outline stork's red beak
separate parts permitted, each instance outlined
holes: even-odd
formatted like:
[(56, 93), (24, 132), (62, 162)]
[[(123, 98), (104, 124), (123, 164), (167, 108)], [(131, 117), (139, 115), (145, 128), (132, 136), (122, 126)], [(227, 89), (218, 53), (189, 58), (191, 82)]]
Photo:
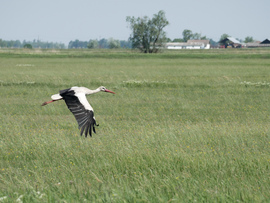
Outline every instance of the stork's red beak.
[(116, 94), (116, 93), (107, 89), (104, 91), (107, 92), (111, 93)]

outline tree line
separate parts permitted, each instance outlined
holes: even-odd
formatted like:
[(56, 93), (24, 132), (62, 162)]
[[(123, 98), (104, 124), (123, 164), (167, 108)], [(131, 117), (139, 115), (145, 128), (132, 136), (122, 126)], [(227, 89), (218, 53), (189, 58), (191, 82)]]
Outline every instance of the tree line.
[(0, 39), (0, 47), (5, 48), (34, 48), (51, 49), (63, 49), (65, 48), (65, 44), (63, 43), (48, 42), (44, 42), (40, 40), (36, 40), (30, 41), (23, 40), (23, 42), (22, 42), (19, 40), (4, 40)]
[[(30, 48), (53, 49), (88, 49), (109, 49), (126, 48), (130, 49), (132, 48), (136, 48), (136, 44), (132, 44), (132, 40), (117, 40), (112, 38), (108, 39), (103, 38), (99, 40), (96, 39), (87, 41), (81, 41), (77, 39), (73, 41), (70, 41), (67, 47), (64, 43), (47, 42), (43, 42), (40, 40), (27, 41), (25, 40), (22, 42), (18, 40), (4, 40), (0, 39), (0, 47), (5, 48)], [(167, 38), (163, 41), (168, 42), (186, 42), (191, 39), (202, 39), (200, 40), (206, 39), (210, 40), (210, 45), (216, 46), (220, 43), (206, 37), (198, 33), (194, 33), (190, 30), (186, 29), (182, 33), (182, 38), (177, 38), (173, 39)], [(237, 39), (238, 41), (246, 43), (254, 41), (253, 37), (247, 36), (245, 40)], [(219, 41), (231, 36), (227, 34), (222, 34)], [(150, 45), (147, 46), (150, 47)]]
[(122, 40), (117, 40), (112, 38), (106, 39), (102, 38), (104, 39), (97, 40), (81, 41), (77, 39), (73, 41), (70, 41), (67, 47), (64, 43), (50, 42), (44, 42), (40, 40), (26, 41), (25, 39), (22, 43), (20, 40), (4, 40), (0, 39), (0, 47), (3, 48), (32, 48), (51, 49), (63, 49), (67, 48), (71, 49), (75, 48), (76, 49), (87, 49), (85, 48), (94, 49), (102, 48), (106, 49), (127, 48), (131, 48), (131, 42), (127, 40), (128, 41)]
[(77, 39), (74, 41), (70, 41), (68, 45), (69, 50), (70, 49), (75, 48), (81, 48), (96, 49), (100, 48), (107, 49), (128, 48), (131, 48), (131, 42), (129, 41), (121, 40), (117, 40), (112, 38), (106, 39), (104, 38), (99, 40), (95, 39), (91, 39), (88, 41), (81, 41)]

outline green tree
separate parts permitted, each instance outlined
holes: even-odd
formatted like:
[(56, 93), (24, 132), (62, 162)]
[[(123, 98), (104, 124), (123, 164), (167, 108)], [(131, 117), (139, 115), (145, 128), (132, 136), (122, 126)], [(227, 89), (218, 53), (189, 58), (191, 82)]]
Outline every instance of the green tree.
[(108, 40), (104, 38), (103, 37), (100, 41), (99, 39), (99, 47), (102, 48), (108, 48)]
[(186, 42), (191, 39), (193, 38), (193, 34), (191, 30), (186, 29), (182, 32), (183, 38), (183, 40)]
[(254, 42), (254, 41), (253, 37), (249, 36), (247, 36), (244, 41), (245, 43)]
[(132, 48), (137, 48), (143, 52), (146, 53), (154, 53), (158, 52), (163, 45), (167, 40), (165, 31), (163, 30), (169, 23), (166, 18), (165, 16), (165, 12), (163, 11), (159, 11), (158, 13), (154, 15), (152, 19), (146, 16), (137, 18), (128, 16), (126, 19), (127, 22), (130, 23), (130, 27), (132, 31), (130, 38), (129, 38), (132, 44)]
[(120, 40), (120, 44), (121, 48), (131, 48), (131, 42), (130, 41)]
[(205, 36), (203, 36), (199, 33), (194, 33), (191, 38), (191, 39), (198, 40), (205, 40), (208, 38)]
[(32, 45), (30, 44), (25, 44), (23, 47), (27, 49), (32, 49)]
[(229, 37), (231, 36), (225, 33), (222, 35), (221, 36), (219, 41), (221, 41), (227, 38), (228, 37)]
[(99, 48), (99, 44), (98, 40), (90, 40), (87, 46), (89, 49), (94, 49)]
[(83, 48), (87, 48), (88, 42), (86, 41), (81, 41), (77, 39), (74, 41), (70, 41), (68, 47), (69, 48), (79, 48), (77, 49)]
[(18, 40), (16, 40), (14, 44), (14, 47), (18, 48), (21, 47), (21, 42)]
[(180, 38), (176, 38), (171, 42), (184, 42), (184, 40)]
[(199, 33), (194, 33), (192, 37), (192, 39), (200, 40), (201, 38), (201, 34)]
[(0, 39), (0, 46), (3, 47), (8, 47), (7, 42), (4, 40)]
[(116, 40), (112, 38), (111, 37), (108, 41), (108, 45), (110, 49), (113, 49), (120, 48), (120, 41), (118, 40)]

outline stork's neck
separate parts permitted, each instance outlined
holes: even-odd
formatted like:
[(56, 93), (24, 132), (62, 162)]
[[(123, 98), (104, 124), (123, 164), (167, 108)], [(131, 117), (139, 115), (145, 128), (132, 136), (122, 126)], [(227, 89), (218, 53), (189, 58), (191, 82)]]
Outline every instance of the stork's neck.
[(98, 88), (94, 90), (91, 90), (86, 88), (85, 94), (87, 95), (96, 93), (100, 92), (100, 89)]

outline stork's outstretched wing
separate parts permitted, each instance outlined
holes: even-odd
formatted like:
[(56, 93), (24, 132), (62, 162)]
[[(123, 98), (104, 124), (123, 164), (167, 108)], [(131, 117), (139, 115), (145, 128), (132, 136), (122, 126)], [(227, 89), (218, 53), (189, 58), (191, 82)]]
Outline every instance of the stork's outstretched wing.
[[(74, 90), (70, 89), (60, 90), (60, 95), (62, 96), (65, 101), (66, 104), (69, 109), (73, 114), (78, 123), (79, 127), (80, 131), (81, 129), (80, 135), (84, 134), (86, 138), (88, 134), (88, 132), (91, 137), (92, 135), (92, 129), (95, 134), (95, 128), (96, 122), (94, 117), (94, 113), (92, 109), (86, 109), (84, 105), (80, 102), (80, 98), (78, 98), (75, 94)], [(86, 98), (87, 97), (83, 94), (80, 94), (80, 97), (86, 97), (84, 98), (83, 99), (85, 103)]]

